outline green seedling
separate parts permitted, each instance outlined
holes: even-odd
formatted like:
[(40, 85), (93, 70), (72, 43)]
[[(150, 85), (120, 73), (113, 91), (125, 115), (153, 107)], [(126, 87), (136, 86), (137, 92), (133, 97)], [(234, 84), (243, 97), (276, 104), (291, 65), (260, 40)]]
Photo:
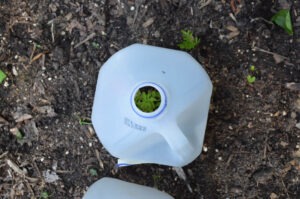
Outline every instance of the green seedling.
[(186, 31), (182, 30), (181, 31), (183, 38), (183, 42), (179, 44), (178, 45), (179, 48), (185, 50), (189, 50), (193, 49), (199, 44), (200, 40), (198, 37), (194, 37), (192, 32), (189, 30)]
[(23, 140), (23, 136), (19, 130), (18, 129), (16, 136), (18, 141), (22, 141)]
[(248, 74), (247, 79), (249, 83), (254, 83), (256, 79), (256, 77), (254, 76), (249, 75)]
[(41, 48), (41, 45), (36, 43), (34, 44), (37, 48)]
[(148, 90), (148, 93), (144, 92), (145, 91), (141, 92), (140, 90), (136, 93), (135, 98), (135, 103), (136, 105), (141, 111), (150, 113), (151, 112), (155, 111), (159, 106), (161, 102), (161, 97), (158, 91), (154, 90)]
[(250, 68), (251, 71), (255, 71), (255, 66), (253, 65), (251, 65)]
[(1, 84), (6, 77), (6, 74), (0, 69), (0, 82)]
[(89, 172), (92, 176), (98, 176), (98, 174), (96, 170), (94, 169), (90, 169)]
[(271, 19), (271, 21), (276, 23), (279, 26), (285, 30), (289, 35), (293, 35), (293, 31), (291, 19), (289, 10), (281, 10), (277, 12)]
[(40, 199), (46, 199), (50, 198), (50, 196), (46, 191), (42, 191)]
[(91, 125), (92, 123), (90, 118), (86, 117), (80, 117), (76, 115), (74, 116), (77, 117), (80, 125)]
[(154, 187), (157, 187), (158, 183), (158, 182), (161, 178), (161, 175), (153, 175)]
[(96, 42), (92, 42), (92, 46), (96, 48), (99, 48), (100, 45)]

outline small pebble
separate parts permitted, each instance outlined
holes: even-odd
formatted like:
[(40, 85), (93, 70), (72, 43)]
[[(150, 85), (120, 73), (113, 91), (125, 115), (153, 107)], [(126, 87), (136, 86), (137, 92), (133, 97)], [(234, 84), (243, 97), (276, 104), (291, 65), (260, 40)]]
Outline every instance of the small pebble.
[(68, 155), (69, 153), (69, 151), (66, 151), (65, 154)]
[(50, 81), (53, 79), (50, 77), (47, 79)]
[(9, 85), (9, 84), (6, 80), (4, 83), (4, 87), (8, 87)]
[(284, 110), (282, 113), (283, 116), (286, 116), (287, 114), (286, 110), (285, 112)]
[(215, 149), (215, 152), (218, 153), (220, 151), (217, 149)]
[(208, 148), (205, 146), (203, 146), (203, 151), (206, 152), (208, 151)]
[(92, 147), (92, 143), (90, 141), (89, 146), (90, 147)]
[(293, 112), (291, 114), (291, 118), (295, 119), (297, 115), (295, 114), (297, 113)]
[(130, 8), (131, 11), (134, 11), (135, 9), (134, 5), (133, 7), (132, 5)]
[(218, 156), (218, 160), (221, 161), (222, 159), (221, 155), (219, 158)]
[(42, 163), (44, 161), (44, 157), (43, 156), (40, 160)]
[(228, 128), (231, 130), (233, 130), (233, 127), (230, 125)]

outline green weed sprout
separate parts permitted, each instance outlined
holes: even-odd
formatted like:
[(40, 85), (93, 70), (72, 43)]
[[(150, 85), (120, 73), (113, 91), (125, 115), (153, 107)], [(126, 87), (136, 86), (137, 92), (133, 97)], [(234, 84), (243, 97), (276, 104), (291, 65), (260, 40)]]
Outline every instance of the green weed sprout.
[(189, 50), (193, 49), (199, 44), (200, 40), (198, 37), (194, 37), (192, 32), (189, 30), (186, 31), (182, 30), (181, 31), (183, 38), (183, 42), (179, 44), (178, 45), (179, 48), (185, 50)]
[(87, 117), (82, 117), (75, 115), (76, 118), (77, 116), (80, 125), (91, 125), (92, 123), (91, 124), (91, 119)]
[(281, 10), (277, 12), (271, 19), (271, 21), (275, 22), (275, 23), (286, 31), (289, 35), (293, 35), (293, 31), (291, 19), (289, 10)]
[(98, 174), (96, 170), (91, 168), (89, 171), (89, 173), (93, 176), (98, 176)]
[(6, 77), (6, 74), (0, 69), (0, 82), (1, 84)]
[(158, 91), (154, 90), (148, 90), (148, 93), (144, 92), (145, 91), (141, 92), (140, 90), (136, 93), (135, 98), (135, 103), (136, 105), (141, 111), (150, 113), (151, 112), (155, 111), (159, 106), (161, 102), (161, 97)]
[(51, 195), (49, 195), (46, 191), (42, 191), (40, 199), (47, 199), (51, 197)]
[(256, 77), (254, 76), (249, 75), (248, 74), (247, 79), (249, 83), (254, 83), (256, 79)]

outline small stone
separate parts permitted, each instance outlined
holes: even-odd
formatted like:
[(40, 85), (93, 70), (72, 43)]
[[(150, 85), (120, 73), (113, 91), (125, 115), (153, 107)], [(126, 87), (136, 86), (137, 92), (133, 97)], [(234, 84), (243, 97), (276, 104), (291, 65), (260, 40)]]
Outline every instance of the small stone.
[(90, 147), (92, 147), (92, 143), (90, 141), (89, 146)]
[(203, 151), (206, 152), (208, 151), (208, 147), (204, 146), (203, 147)]
[(154, 37), (157, 38), (161, 37), (160, 36), (160, 32), (159, 31), (155, 31), (154, 33)]
[(218, 153), (220, 151), (217, 149), (215, 149), (215, 152)]
[(297, 115), (295, 114), (297, 113), (293, 112), (291, 114), (291, 118), (295, 119)]
[(270, 199), (278, 199), (278, 197), (275, 193), (271, 193), (270, 195)]
[(5, 81), (3, 86), (6, 87), (10, 86), (8, 85), (10, 84), (6, 81)]
[(300, 129), (300, 123), (297, 123), (296, 126), (296, 128)]
[(68, 155), (69, 153), (69, 151), (66, 151), (65, 154)]
[(132, 5), (130, 8), (131, 11), (134, 11), (135, 9), (134, 5), (133, 7)]
[(285, 112), (284, 110), (282, 113), (283, 116), (286, 116), (287, 114), (286, 110)]
[(229, 128), (229, 130), (233, 130), (233, 127), (231, 125), (227, 128)]
[(12, 71), (14, 76), (18, 76), (18, 73), (15, 67), (16, 66), (13, 66)]
[(219, 159), (217, 160), (222, 161), (222, 157), (221, 156), (217, 158)]

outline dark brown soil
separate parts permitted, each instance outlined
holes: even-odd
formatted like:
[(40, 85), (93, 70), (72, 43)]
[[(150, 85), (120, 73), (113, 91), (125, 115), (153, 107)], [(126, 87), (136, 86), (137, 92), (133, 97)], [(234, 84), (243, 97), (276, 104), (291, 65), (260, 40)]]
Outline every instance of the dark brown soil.
[[(77, 0), (1, 0), (0, 5), (0, 68), (9, 76), (0, 86), (0, 198), (40, 198), (43, 192), (47, 192), (52, 199), (81, 198), (89, 186), (98, 179), (105, 176), (115, 177), (127, 181), (158, 188), (172, 195), (177, 199), (216, 199), (268, 198), (293, 199), (300, 198), (300, 92), (286, 87), (287, 83), (300, 82), (300, 2), (289, 0), (251, 0), (242, 2), (239, 12), (234, 13), (229, 0), (189, 0), (163, 0), (159, 1), (149, 0)], [(141, 43), (175, 49), (182, 40), (180, 33), (181, 29), (193, 31), (201, 40), (200, 44), (189, 53), (205, 67), (213, 82), (214, 88), (204, 146), (208, 149), (184, 169), (193, 192), (189, 192), (184, 181), (180, 179), (172, 168), (158, 165), (138, 165), (115, 170), (116, 159), (109, 155), (101, 145), (91, 126), (79, 124), (79, 118), (90, 118), (98, 71), (104, 62), (117, 51), (133, 43)], [(294, 36), (289, 36), (283, 29), (268, 22), (275, 12), (286, 7), (290, 8), (294, 31)], [(247, 80), (251, 65), (255, 66), (256, 81), (251, 84)], [(52, 181), (44, 177), (47, 171), (54, 177)], [(17, 140), (16, 135), (18, 129), (24, 138)], [(97, 177), (91, 174), (90, 169), (97, 170)], [(278, 55), (284, 56), (283, 60), (278, 61)], [(272, 53), (278, 54), (275, 61)], [(207, 6), (201, 7), (206, 2), (210, 2)], [(82, 43), (87, 38), (91, 38)]]

